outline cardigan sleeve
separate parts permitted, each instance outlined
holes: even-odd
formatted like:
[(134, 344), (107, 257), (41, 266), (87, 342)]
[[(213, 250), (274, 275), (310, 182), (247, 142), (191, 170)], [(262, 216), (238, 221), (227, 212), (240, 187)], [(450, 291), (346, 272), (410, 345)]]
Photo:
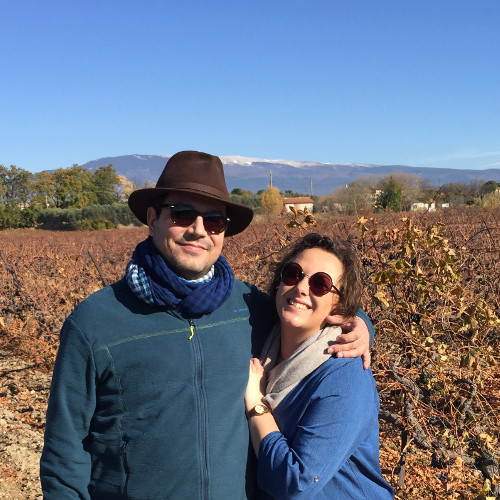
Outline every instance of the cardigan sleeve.
[(371, 410), (376, 411), (373, 401), (372, 385), (366, 382), (368, 376), (372, 378), (370, 369), (363, 372), (362, 366), (354, 370), (349, 368), (356, 364), (351, 359), (339, 369), (331, 373), (322, 381), (309, 402), (292, 438), (288, 441), (282, 433), (276, 431), (269, 434), (262, 440), (259, 450), (258, 463), (258, 486), (276, 499), (307, 499), (316, 495), (339, 471), (368, 433), (367, 425), (371, 418), (369, 414)]
[(91, 420), (95, 410), (96, 400), (96, 390), (95, 386), (96, 372), (92, 349), (87, 340), (71, 319), (67, 319), (61, 331), (60, 344), (56, 359), (51, 386), (47, 414), (44, 444), (40, 465), (40, 476), (45, 500), (74, 499), (91, 500), (88, 489), (91, 473), (91, 456), (85, 449), (85, 441), (88, 437)]

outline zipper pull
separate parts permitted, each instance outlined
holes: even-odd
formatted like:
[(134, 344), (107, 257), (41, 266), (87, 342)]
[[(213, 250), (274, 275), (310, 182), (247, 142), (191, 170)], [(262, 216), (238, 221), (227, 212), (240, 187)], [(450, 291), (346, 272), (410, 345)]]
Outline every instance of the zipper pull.
[(193, 338), (194, 334), (194, 323), (193, 325), (192, 320), (189, 320), (190, 326), (190, 332), (191, 332), (189, 337), (188, 340), (191, 340)]

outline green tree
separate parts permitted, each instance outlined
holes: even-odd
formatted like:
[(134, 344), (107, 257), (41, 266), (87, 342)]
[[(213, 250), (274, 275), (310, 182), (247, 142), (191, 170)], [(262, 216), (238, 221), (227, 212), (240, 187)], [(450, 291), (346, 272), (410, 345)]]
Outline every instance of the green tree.
[(7, 190), (8, 169), (3, 165), (0, 165), (0, 199), (2, 203), (0, 204), (4, 205), (5, 203), (5, 198)]
[(4, 205), (18, 206), (22, 208), (28, 206), (32, 196), (32, 189), (31, 184), (33, 175), (30, 171), (11, 165), (9, 169), (0, 164), (0, 182), (1, 180), (0, 196)]
[(22, 210), (18, 206), (10, 204), (4, 204), (0, 206), (0, 230), (5, 229), (16, 228), (23, 227), (22, 218)]
[(97, 203), (97, 197), (93, 188), (92, 175), (90, 171), (84, 167), (75, 164), (71, 168), (65, 169), (59, 168), (54, 172), (55, 188), (54, 196), (56, 208), (82, 208), (90, 204)]
[(268, 186), (268, 189), (262, 193), (261, 200), (261, 212), (269, 217), (279, 214), (283, 208), (282, 200), (279, 189), (272, 186)]
[(396, 186), (401, 189), (400, 204), (400, 210), (407, 211), (411, 209), (411, 205), (415, 202), (428, 202), (434, 199), (435, 190), (431, 189), (430, 181), (427, 179), (422, 180), (418, 175), (406, 173), (394, 173), (387, 177), (382, 178), (379, 183), (379, 189), (383, 190), (385, 183), (390, 181), (388, 180), (392, 178), (392, 183)]
[(234, 188), (231, 192), (230, 194), (240, 196), (250, 196), (254, 194), (252, 192), (248, 190), (244, 190), (240, 188)]
[(106, 166), (101, 166), (92, 173), (92, 188), (98, 205), (105, 205), (114, 203), (119, 200), (119, 192), (120, 180), (116, 172), (116, 170), (111, 164)]
[(230, 193), (230, 200), (235, 203), (245, 205), (251, 208), (256, 212), (260, 212), (261, 206), (261, 195), (254, 194), (249, 191), (241, 190), (242, 193), (250, 193), (248, 194), (236, 194)]
[(490, 180), (483, 184), (480, 189), (480, 193), (481, 197), (487, 194), (494, 193), (499, 185), (498, 183), (492, 180)]
[(33, 194), (33, 203), (44, 208), (55, 207), (56, 203), (55, 186), (56, 181), (54, 172), (45, 170), (45, 171), (35, 173), (32, 184)]
[(380, 181), (379, 186), (381, 192), (377, 199), (377, 204), (386, 210), (394, 211), (396, 212), (402, 210), (402, 200), (403, 188), (402, 183), (398, 182), (392, 175)]
[(284, 191), (283, 197), (291, 197), (289, 198), (296, 197), (302, 197), (309, 196), (304, 194), (295, 192), (292, 190), (289, 189)]

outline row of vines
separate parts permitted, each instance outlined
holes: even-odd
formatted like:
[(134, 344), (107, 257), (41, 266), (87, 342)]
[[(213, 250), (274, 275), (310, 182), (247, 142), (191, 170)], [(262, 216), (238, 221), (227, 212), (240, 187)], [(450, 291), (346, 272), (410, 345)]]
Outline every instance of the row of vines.
[[(286, 245), (307, 232), (316, 232), (348, 239), (357, 251), (363, 267), (366, 285), (364, 306), (376, 328), (372, 365), (381, 398), (381, 465), (385, 476), (395, 487), (398, 499), (486, 499), (500, 496), (499, 410), (500, 406), (499, 335), (500, 327), (500, 213), (469, 210), (436, 214), (382, 214), (369, 218), (361, 216), (335, 218), (298, 212), (280, 220), (256, 221), (243, 233), (226, 240), (224, 253), (234, 269), (236, 277), (265, 289), (270, 275), (269, 268)], [(0, 348), (23, 358), (40, 368), (50, 371), (57, 349), (58, 333), (63, 320), (76, 304), (93, 291), (121, 277), (133, 247), (148, 234), (143, 227), (92, 232), (62, 233), (41, 231), (3, 232), (0, 237)]]

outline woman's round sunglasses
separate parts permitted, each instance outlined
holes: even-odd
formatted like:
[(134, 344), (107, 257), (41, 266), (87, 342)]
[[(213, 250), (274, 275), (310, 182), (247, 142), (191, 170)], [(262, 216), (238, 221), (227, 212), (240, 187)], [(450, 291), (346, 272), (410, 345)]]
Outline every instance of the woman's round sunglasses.
[(225, 231), (231, 219), (221, 214), (213, 213), (201, 213), (189, 207), (179, 207), (171, 204), (163, 203), (157, 205), (157, 208), (171, 208), (170, 218), (174, 224), (183, 227), (187, 227), (194, 223), (198, 216), (202, 217), (205, 230), (211, 234), (219, 234)]
[(289, 286), (295, 286), (305, 277), (309, 278), (309, 287), (312, 294), (318, 297), (324, 296), (331, 291), (335, 291), (341, 298), (342, 295), (338, 288), (334, 285), (331, 276), (324, 272), (317, 272), (310, 276), (305, 274), (301, 266), (293, 261), (284, 265), (280, 273), (280, 277), (283, 284)]

